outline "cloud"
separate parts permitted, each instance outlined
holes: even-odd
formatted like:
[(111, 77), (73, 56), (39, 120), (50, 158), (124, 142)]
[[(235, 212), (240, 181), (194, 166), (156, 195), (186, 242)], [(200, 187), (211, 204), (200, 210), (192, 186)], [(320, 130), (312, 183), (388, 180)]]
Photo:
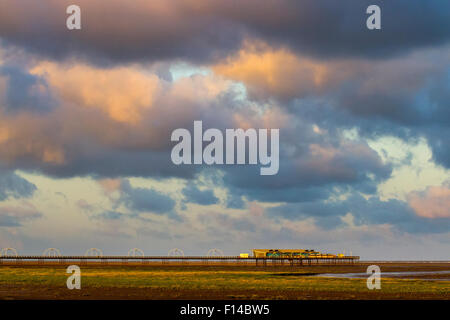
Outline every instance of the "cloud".
[[(123, 6), (120, 0), (110, 0), (107, 5), (100, 1), (80, 0), (76, 2), (82, 9), (82, 31), (69, 32), (65, 26), (65, 8), (73, 2), (66, 0), (48, 0), (37, 3), (32, 0), (5, 0), (0, 5), (0, 35), (5, 45), (12, 45), (43, 56), (58, 59), (73, 57), (85, 59), (98, 64), (113, 63), (124, 63), (132, 61), (181, 60), (196, 62), (213, 61), (228, 55), (239, 49), (243, 40), (250, 37), (265, 41), (274, 46), (289, 46), (292, 50), (323, 57), (345, 56), (378, 58), (409, 51), (416, 48), (442, 45), (450, 39), (448, 17), (442, 12), (448, 12), (448, 4), (433, 0), (429, 0), (425, 6), (421, 0), (411, 0), (407, 2), (385, 2), (379, 1), (337, 2), (333, 0), (295, 0), (267, 1), (249, 0), (240, 2), (213, 0), (166, 1), (162, 0), (155, 1), (135, 0), (132, 6)], [(365, 27), (366, 8), (373, 3), (382, 6), (382, 31), (372, 32)]]
[(103, 212), (94, 216), (93, 217), (97, 219), (112, 220), (119, 220), (123, 218), (128, 216), (128, 215), (115, 211), (105, 211)]
[(23, 222), (36, 219), (42, 217), (42, 214), (36, 210), (33, 206), (28, 205), (27, 207), (14, 207), (6, 206), (0, 207), (0, 227), (18, 227), (22, 226)]
[[(238, 46), (241, 38), (240, 32), (233, 27), (233, 32), (229, 32), (229, 22), (212, 13), (203, 12), (200, 3), (181, 1), (154, 1), (136, 0), (133, 6), (124, 6), (120, 1), (111, 0), (106, 7), (103, 2), (81, 0), (76, 3), (82, 8), (82, 30), (76, 34), (70, 33), (65, 26), (66, 7), (73, 3), (66, 0), (61, 1), (47, 0), (38, 7), (33, 1), (19, 0), (20, 4), (12, 1), (0, 3), (0, 36), (6, 45), (11, 44), (53, 59), (63, 59), (69, 57), (83, 58), (99, 64), (135, 61), (144, 61), (185, 58), (192, 61), (200, 61), (204, 59), (211, 59), (215, 56), (224, 54), (234, 47)], [(17, 25), (18, 16), (23, 23)]]
[(86, 108), (98, 108), (103, 111), (112, 119), (119, 122), (132, 123), (138, 122), (141, 118), (143, 111), (147, 108), (151, 108), (155, 97), (159, 91), (161, 83), (158, 77), (153, 74), (145, 74), (132, 68), (121, 67), (110, 69), (104, 69), (100, 70), (80, 64), (64, 66), (48, 62), (44, 62), (39, 64), (31, 70), (31, 74), (37, 75), (44, 78), (61, 99), (65, 100)]
[(322, 200), (299, 203), (286, 204), (267, 209), (268, 214), (273, 217), (282, 217), (291, 220), (301, 220), (307, 218), (314, 218), (318, 225), (322, 225), (330, 227), (334, 229), (342, 225), (342, 218), (350, 213), (354, 218), (354, 224), (358, 226), (365, 225), (369, 226), (386, 224), (391, 226), (396, 230), (409, 233), (443, 233), (448, 232), (450, 225), (450, 221), (444, 218), (436, 219), (430, 219), (418, 216), (416, 214), (406, 202), (395, 199), (381, 200), (376, 196), (371, 197), (367, 199), (357, 193), (353, 193), (344, 200)]
[[(207, 206), (220, 203), (213, 189), (199, 189), (199, 176), (211, 178), (226, 192), (225, 209), (246, 209), (252, 218), (211, 214), (220, 223), (209, 233), (218, 239), (222, 224), (235, 229), (231, 237), (248, 230), (255, 230), (274, 239), (298, 239), (297, 232), (309, 234), (345, 228), (345, 217), (350, 217), (359, 233), (371, 228), (370, 237), (378, 238), (372, 229), (424, 233), (442, 233), (448, 231), (448, 187), (431, 186), (424, 191), (411, 193), (406, 202), (396, 199), (380, 200), (378, 186), (391, 176), (394, 164), (383, 159), (366, 141), (374, 137), (397, 136), (403, 140), (426, 138), (437, 163), (450, 169), (449, 124), (449, 38), (448, 4), (431, 0), (424, 4), (422, 0), (382, 2), (382, 31), (368, 31), (365, 27), (366, 7), (379, 1), (338, 2), (334, 0), (226, 1), (206, 0), (134, 1), (132, 6), (124, 6), (121, 0), (110, 0), (107, 5), (97, 0), (78, 0), (82, 10), (82, 31), (69, 32), (65, 27), (65, 9), (71, 2), (67, 0), (3, 0), (0, 4), (0, 162), (7, 170), (0, 174), (0, 200), (32, 196), (37, 187), (12, 172), (19, 169), (57, 177), (91, 176), (99, 181), (113, 208), (103, 209), (81, 200), (76, 203), (77, 207), (110, 222), (115, 229), (125, 218), (179, 218), (173, 196), (151, 188), (133, 187), (125, 177), (181, 178), (183, 200), (178, 204), (195, 203)], [(191, 129), (194, 120), (202, 120), (205, 128), (280, 128), (280, 171), (275, 177), (261, 177), (258, 166), (214, 166), (174, 166), (170, 160), (170, 133), (177, 128)], [(172, 67), (179, 63), (185, 64), (189, 75), (172, 75)], [(3, 225), (21, 225), (11, 212), (2, 216)], [(271, 217), (261, 226), (251, 219), (263, 219), (267, 214)], [(283, 224), (271, 228), (272, 219)], [(355, 137), (348, 137), (348, 131), (356, 132)]]
[(180, 217), (175, 209), (176, 202), (171, 196), (151, 188), (133, 187), (130, 183), (128, 179), (101, 179), (97, 181), (103, 190), (105, 195), (111, 203), (111, 209), (104, 209), (103, 206), (97, 206), (90, 203), (83, 199), (78, 200), (76, 204), (80, 209), (88, 213), (90, 217), (97, 219), (113, 221), (123, 220), (128, 218), (137, 219), (141, 221), (145, 221), (149, 219), (148, 214), (154, 214), (158, 216), (165, 216), (179, 221)]
[[(233, 90), (229, 82), (214, 76), (196, 75), (171, 83), (133, 67), (106, 69), (77, 65), (68, 66), (51, 63), (40, 63), (32, 69), (31, 73), (39, 73), (54, 95), (59, 97), (58, 106), (44, 116), (38, 116), (28, 112), (17, 114), (3, 114), (0, 118), (0, 159), (7, 166), (41, 170), (50, 175), (65, 176), (96, 174), (100, 176), (118, 176), (123, 175), (134, 176), (191, 176), (199, 169), (194, 167), (186, 167), (182, 171), (170, 165), (171, 132), (176, 128), (192, 126), (194, 120), (205, 118), (221, 126), (225, 123), (234, 123), (232, 108), (224, 107), (227, 93)], [(216, 114), (222, 116), (215, 119)]]
[(36, 113), (45, 113), (51, 110), (54, 106), (55, 102), (49, 91), (47, 83), (41, 78), (28, 73), (18, 67), (10, 66), (0, 66), (0, 84), (3, 78), (3, 86), (0, 85), (0, 95), (4, 97), (4, 104), (0, 103), (0, 107), (4, 108), (6, 112), (19, 112), (24, 110)]
[(238, 54), (229, 57), (224, 61), (222, 61), (212, 66), (212, 70), (216, 73), (237, 81), (243, 82), (246, 86), (250, 98), (259, 99), (276, 99), (287, 100), (300, 97), (305, 97), (317, 94), (323, 92), (331, 86), (335, 87), (337, 80), (336, 78), (345, 79), (349, 75), (344, 63), (339, 66), (340, 72), (332, 72), (329, 67), (334, 62), (321, 62), (305, 56), (299, 56), (285, 48), (275, 49), (270, 47), (264, 43), (253, 43), (247, 42)]
[(434, 219), (437, 218), (450, 218), (450, 187), (443, 185), (445, 186), (431, 186), (427, 187), (425, 191), (421, 192), (412, 192), (408, 195), (407, 199), (409, 204), (418, 216)]
[(135, 188), (131, 186), (128, 180), (122, 180), (120, 190), (121, 194), (119, 202), (125, 204), (129, 209), (134, 210), (140, 212), (153, 212), (158, 214), (162, 214), (169, 213), (174, 209), (175, 205), (175, 201), (171, 197), (157, 191), (153, 189), (147, 188)]
[(175, 201), (168, 196), (157, 191), (152, 189), (142, 188), (133, 188), (127, 180), (123, 180), (120, 186), (121, 195), (120, 198), (120, 202), (124, 203), (130, 209), (142, 212), (148, 211), (158, 213), (166, 213), (171, 211), (175, 206)]
[[(359, 117), (378, 117), (402, 124), (416, 125), (429, 123), (431, 121), (443, 121), (439, 115), (447, 112), (445, 105), (448, 89), (448, 68), (442, 68), (442, 64), (448, 67), (450, 63), (448, 46), (437, 49), (420, 50), (400, 57), (388, 57), (378, 60), (341, 58), (327, 59), (306, 56), (285, 48), (270, 47), (267, 43), (247, 42), (239, 53), (213, 65), (212, 69), (217, 73), (233, 80), (243, 82), (251, 99), (261, 100), (274, 99), (285, 102), (297, 99), (317, 99), (333, 106), (339, 111), (346, 111)], [(424, 107), (424, 103), (432, 103), (436, 106), (431, 110)]]
[(245, 207), (245, 203), (241, 195), (238, 195), (231, 192), (230, 191), (227, 195), (226, 202), (226, 206), (227, 208), (238, 209), (242, 209)]
[[(277, 175), (269, 177), (257, 175), (257, 167), (249, 166), (239, 166), (232, 168), (227, 168), (223, 179), (224, 183), (232, 194), (245, 196), (250, 200), (273, 202), (299, 202), (317, 199), (326, 199), (338, 189), (342, 192), (353, 189), (368, 194), (376, 194), (376, 186), (382, 181), (388, 178), (392, 171), (391, 165), (382, 161), (378, 154), (363, 141), (352, 141), (338, 135), (314, 133), (314, 127), (310, 124), (296, 123), (292, 121), (293, 130), (286, 128), (282, 129), (280, 136), (280, 169)], [(297, 139), (298, 135), (303, 139)]]
[(197, 185), (195, 185), (192, 183), (188, 183), (188, 184), (182, 191), (183, 196), (184, 194), (185, 200), (183, 200), (187, 203), (194, 203), (202, 205), (209, 205), (216, 204), (220, 201), (219, 200), (214, 194), (213, 190), (209, 189), (204, 190), (200, 190)]
[(252, 216), (242, 216), (244, 215), (234, 216), (230, 215), (213, 211), (209, 211), (205, 214), (201, 214), (195, 219), (203, 226), (205, 233), (215, 239), (225, 238), (230, 239), (238, 237), (238, 238), (242, 237), (242, 233), (246, 232), (251, 233), (255, 232), (259, 226), (258, 222), (254, 220)]
[(101, 179), (97, 181), (103, 189), (106, 194), (109, 194), (120, 190), (121, 185), (122, 181), (119, 179)]
[(276, 100), (293, 116), (309, 120), (330, 131), (336, 128), (357, 129), (361, 136), (372, 138), (383, 136), (396, 136), (406, 139), (418, 139), (425, 136), (433, 152), (433, 160), (447, 168), (450, 168), (450, 155), (447, 136), (450, 116), (448, 107), (450, 78), (450, 49), (449, 45), (438, 48), (417, 50), (399, 57), (395, 56), (377, 60), (363, 59), (348, 59), (348, 57), (337, 57), (333, 59), (306, 56), (285, 48), (270, 47), (265, 43), (247, 43), (238, 53), (212, 66), (215, 72), (231, 79), (243, 82), (246, 87), (249, 98), (258, 101)]
[[(296, 201), (302, 198), (326, 197), (336, 184), (350, 184), (370, 193), (374, 192), (375, 184), (390, 174), (389, 165), (383, 164), (375, 151), (362, 141), (350, 141), (336, 132), (318, 129), (317, 125), (299, 118), (290, 118), (286, 110), (272, 103), (265, 108), (258, 104), (238, 98), (239, 94), (230, 82), (213, 75), (196, 75), (169, 83), (134, 67), (117, 67), (106, 69), (84, 65), (63, 65), (45, 62), (37, 64), (31, 71), (46, 80), (57, 97), (64, 97), (59, 107), (43, 118), (25, 114), (5, 117), (3, 123), (7, 134), (2, 142), (5, 148), (0, 149), (0, 159), (5, 159), (10, 166), (25, 169), (37, 169), (47, 174), (66, 177), (80, 175), (92, 175), (98, 178), (132, 176), (168, 177), (174, 176), (192, 179), (205, 167), (193, 166), (174, 166), (170, 160), (170, 132), (176, 128), (191, 128), (194, 120), (203, 119), (205, 127), (224, 128), (242, 127), (265, 128), (281, 128), (281, 164), (279, 174), (270, 179), (259, 176), (254, 166), (230, 168), (224, 168), (226, 185), (241, 195), (248, 196), (250, 200), (285, 201)], [(142, 105), (137, 104), (130, 114), (136, 114), (131, 118), (120, 118), (116, 112), (115, 103), (109, 102), (118, 100), (127, 105), (135, 105), (135, 101), (141, 94), (122, 95), (122, 92), (133, 92), (134, 88), (157, 88), (149, 99), (144, 96)], [(90, 86), (98, 80), (101, 86), (94, 90)], [(100, 94), (112, 92), (112, 96)], [(148, 87), (155, 81), (157, 85)], [(34, 142), (30, 145), (30, 136)], [(190, 190), (192, 197), (195, 190)]]
[(363, 138), (374, 138), (382, 136), (397, 136), (404, 139), (417, 139), (425, 137), (433, 151), (433, 157), (436, 162), (448, 168), (450, 164), (450, 156), (447, 139), (443, 138), (447, 134), (450, 118), (447, 103), (449, 96), (450, 73), (449, 46), (445, 46), (438, 49), (417, 50), (401, 57), (395, 56), (377, 60), (340, 58), (328, 59), (305, 56), (284, 48), (274, 48), (265, 44), (249, 43), (235, 56), (230, 57), (212, 66), (216, 73), (245, 84), (249, 98), (260, 103), (274, 102), (285, 110), (285, 116), (311, 122), (331, 133), (339, 129), (355, 129)]
[(0, 201), (6, 200), (10, 198), (28, 198), (32, 196), (37, 189), (35, 185), (13, 172), (4, 171), (0, 169)]
[(78, 208), (86, 212), (90, 212), (94, 211), (95, 207), (95, 206), (91, 204), (87, 201), (84, 199), (80, 199), (75, 203)]

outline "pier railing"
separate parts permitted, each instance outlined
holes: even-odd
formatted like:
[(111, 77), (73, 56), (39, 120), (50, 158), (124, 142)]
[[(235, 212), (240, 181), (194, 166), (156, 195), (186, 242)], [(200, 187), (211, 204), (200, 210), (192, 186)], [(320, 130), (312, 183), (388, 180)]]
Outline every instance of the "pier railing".
[(152, 262), (156, 263), (159, 262), (162, 264), (173, 262), (190, 263), (233, 263), (237, 263), (261, 265), (304, 265), (327, 264), (352, 264), (359, 261), (359, 256), (329, 257), (248, 257), (246, 258), (238, 256), (118, 256), (114, 255), (110, 256), (23, 256), (14, 256), (0, 256), (0, 264), (7, 263), (35, 262), (44, 264), (54, 262), (64, 264), (68, 262), (81, 262), (79, 263), (97, 262), (106, 263), (121, 262), (125, 264), (132, 262), (136, 263), (140, 262), (144, 264)]

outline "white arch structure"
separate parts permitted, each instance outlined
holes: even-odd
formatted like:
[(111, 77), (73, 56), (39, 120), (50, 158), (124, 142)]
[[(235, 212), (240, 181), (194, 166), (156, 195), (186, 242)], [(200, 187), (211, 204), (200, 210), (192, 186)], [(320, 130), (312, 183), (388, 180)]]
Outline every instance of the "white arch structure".
[(138, 248), (133, 248), (128, 251), (128, 256), (132, 257), (141, 256), (142, 256), (143, 258), (144, 254), (143, 250), (142, 250)]
[(43, 252), (42, 256), (53, 257), (60, 257), (61, 255), (59, 249), (55, 248), (48, 248)]
[(180, 249), (176, 248), (174, 248), (170, 250), (169, 249), (168, 256), (184, 256), (184, 252)]
[(214, 249), (210, 249), (207, 253), (208, 258), (209, 257), (220, 256), (224, 256), (224, 252), (221, 250), (217, 248), (212, 248)]
[(18, 253), (16, 249), (12, 248), (2, 248), (0, 252), (0, 256), (5, 256), (5, 257), (9, 256), (13, 256), (17, 257), (18, 255)]
[(101, 249), (95, 248), (91, 248), (89, 249), (85, 252), (84, 256), (89, 257), (87, 256), (102, 257), (103, 255), (103, 253)]

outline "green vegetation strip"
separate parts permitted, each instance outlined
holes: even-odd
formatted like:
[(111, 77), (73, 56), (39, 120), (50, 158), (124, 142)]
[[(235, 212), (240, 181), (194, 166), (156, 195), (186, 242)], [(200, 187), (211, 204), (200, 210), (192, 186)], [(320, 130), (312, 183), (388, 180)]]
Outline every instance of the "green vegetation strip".
[[(156, 288), (173, 290), (180, 289), (224, 289), (231, 290), (235, 289), (258, 290), (281, 290), (347, 292), (367, 292), (366, 279), (325, 278), (312, 276), (310, 270), (302, 271), (306, 274), (300, 277), (298, 273), (280, 273), (270, 270), (258, 271), (246, 270), (196, 269), (192, 270), (183, 268), (153, 268), (137, 267), (133, 268), (112, 266), (103, 268), (87, 267), (81, 267), (82, 283), (83, 288)], [(0, 270), (0, 288), (6, 289), (10, 286), (37, 287), (65, 287), (68, 275), (63, 267), (12, 267), (2, 266)], [(400, 280), (402, 279), (382, 279), (382, 293), (411, 293), (424, 294), (428, 293), (449, 295), (449, 283), (444, 281)]]

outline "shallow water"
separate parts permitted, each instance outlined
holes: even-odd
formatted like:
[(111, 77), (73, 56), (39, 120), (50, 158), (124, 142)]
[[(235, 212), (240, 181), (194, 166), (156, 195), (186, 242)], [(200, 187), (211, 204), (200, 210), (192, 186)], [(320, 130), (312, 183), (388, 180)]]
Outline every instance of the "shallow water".
[[(446, 270), (442, 271), (425, 271), (403, 272), (381, 272), (381, 278), (385, 277), (412, 280), (438, 281), (450, 281), (450, 270)], [(338, 273), (334, 274), (331, 273), (319, 274), (315, 276), (322, 277), (345, 278), (366, 278), (371, 274), (363, 273)], [(449, 277), (432, 279), (428, 278), (411, 278), (408, 276), (439, 275), (445, 274), (443, 275), (449, 275)]]

